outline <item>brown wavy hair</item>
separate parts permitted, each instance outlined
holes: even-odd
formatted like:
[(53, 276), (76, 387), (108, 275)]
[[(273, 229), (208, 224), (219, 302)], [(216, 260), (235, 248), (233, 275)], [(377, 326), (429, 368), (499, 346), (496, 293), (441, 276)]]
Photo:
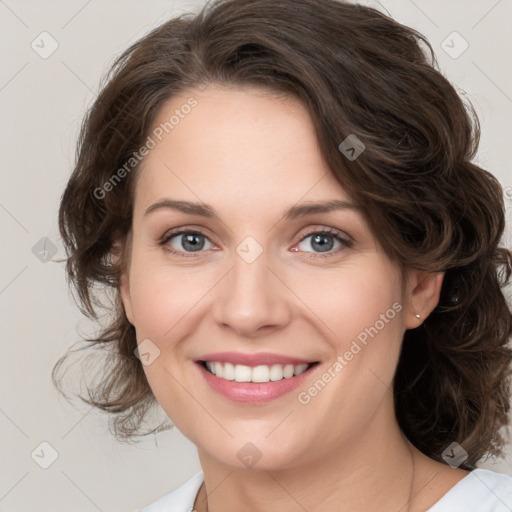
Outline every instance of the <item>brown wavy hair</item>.
[[(387, 255), (402, 269), (409, 267), (432, 272), (445, 272), (439, 304), (419, 328), (406, 331), (394, 381), (395, 411), (401, 430), (420, 451), (442, 463), (442, 451), (455, 440), (469, 453), (463, 468), (471, 470), (484, 455), (501, 456), (505, 442), (502, 430), (508, 423), (512, 351), (508, 344), (512, 331), (512, 316), (502, 288), (511, 280), (512, 253), (499, 245), (506, 224), (502, 188), (493, 175), (471, 162), (479, 144), (480, 126), (471, 102), (463, 100), (441, 73), (432, 47), (423, 35), (372, 8), (334, 0), (216, 0), (200, 11), (168, 20), (135, 43), (117, 58), (84, 120), (80, 134), (75, 167), (60, 201), (59, 228), (66, 250), (66, 276), (77, 292), (80, 311), (97, 322), (99, 310), (107, 314), (108, 322), (86, 347), (102, 350), (97, 382), (88, 386), (84, 402), (112, 414), (109, 424), (118, 439), (128, 441), (163, 428), (142, 432), (142, 422), (156, 401), (136, 354), (136, 331), (126, 318), (118, 288), (130, 246), (134, 186), (138, 165), (104, 195), (97, 192), (144, 144), (161, 105), (171, 96), (213, 83), (238, 86), (251, 85), (298, 98), (309, 110), (323, 154), (335, 177), (361, 207), (372, 229)], [(364, 142), (365, 150), (356, 160), (348, 160), (337, 147), (350, 134)], [(60, 392), (59, 369), (71, 351), (58, 360), (51, 375)], [(113, 293), (106, 305), (100, 296), (104, 291)]]

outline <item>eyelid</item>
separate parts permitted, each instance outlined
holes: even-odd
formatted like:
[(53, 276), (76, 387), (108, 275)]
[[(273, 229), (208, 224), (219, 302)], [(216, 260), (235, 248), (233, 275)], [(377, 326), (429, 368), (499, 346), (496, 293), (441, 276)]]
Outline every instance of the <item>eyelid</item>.
[(304, 240), (308, 236), (316, 234), (329, 234), (334, 236), (337, 235), (347, 243), (355, 243), (352, 237), (346, 233), (338, 229), (330, 227), (324, 227), (319, 225), (312, 228), (308, 228), (303, 234), (299, 235), (299, 242)]
[(198, 234), (204, 236), (208, 238), (207, 234), (202, 228), (192, 227), (185, 226), (185, 227), (176, 228), (166, 231), (164, 235), (160, 238), (160, 242), (164, 243), (173, 237), (182, 234)]

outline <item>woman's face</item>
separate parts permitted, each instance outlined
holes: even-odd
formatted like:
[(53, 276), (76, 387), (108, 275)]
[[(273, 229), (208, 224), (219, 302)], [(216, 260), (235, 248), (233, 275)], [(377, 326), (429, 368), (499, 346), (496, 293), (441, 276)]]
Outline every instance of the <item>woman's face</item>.
[[(170, 99), (159, 113), (154, 129), (180, 112), (179, 118), (144, 159), (136, 186), (130, 263), (121, 291), (128, 319), (135, 327), (144, 370), (155, 396), (173, 423), (198, 447), (200, 453), (230, 466), (243, 467), (257, 462), (259, 468), (289, 467), (324, 457), (334, 449), (346, 449), (360, 436), (386, 432), (395, 425), (391, 387), (404, 330), (419, 324), (412, 312), (423, 305), (410, 304), (415, 278), (403, 288), (399, 272), (380, 248), (358, 208), (332, 175), (320, 153), (311, 121), (304, 107), (294, 99), (273, 97), (258, 89), (209, 86), (204, 92), (192, 91)], [(200, 361), (218, 362), (226, 378), (210, 374)], [(337, 201), (339, 208), (323, 211), (303, 207)], [(183, 209), (163, 205), (165, 201), (178, 201)], [(317, 363), (301, 374), (301, 363)], [(200, 204), (208, 215), (191, 204)], [(266, 358), (249, 358), (264, 353)]]

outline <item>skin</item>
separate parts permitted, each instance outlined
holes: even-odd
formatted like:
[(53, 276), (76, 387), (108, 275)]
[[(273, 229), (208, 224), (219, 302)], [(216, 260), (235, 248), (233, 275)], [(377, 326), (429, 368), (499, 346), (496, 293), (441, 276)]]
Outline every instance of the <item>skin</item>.
[[(405, 281), (379, 245), (359, 209), (346, 209), (287, 220), (282, 215), (289, 206), (333, 199), (352, 200), (331, 173), (320, 152), (311, 119), (300, 102), (256, 88), (213, 85), (202, 91), (192, 90), (169, 99), (154, 122), (155, 128), (193, 95), (199, 103), (144, 159), (136, 184), (128, 266), (122, 280), (121, 297), (129, 320), (136, 328), (138, 344), (149, 338), (161, 353), (144, 370), (156, 398), (177, 428), (196, 445), (205, 480), (194, 505), (199, 512), (264, 511), (369, 511), (426, 510), (469, 472), (434, 462), (411, 445), (401, 433), (393, 409), (392, 383), (404, 331), (418, 326), (437, 305), (443, 276), (408, 269)], [(264, 405), (236, 404), (216, 394), (204, 381), (193, 360), (204, 354), (217, 351), (274, 352), (321, 362), (306, 385)], [(307, 389), (346, 352), (357, 335), (378, 320), (396, 302), (403, 308), (308, 404), (300, 404), (296, 394)], [(208, 218), (163, 208), (144, 216), (146, 209), (163, 198), (208, 203), (214, 207), (220, 218)], [(203, 250), (192, 252), (179, 234), (162, 246), (157, 243), (173, 228), (201, 229), (205, 236)], [(330, 228), (353, 241), (350, 247), (326, 236), (333, 249), (322, 253), (308, 233)], [(254, 238), (264, 252), (249, 264), (235, 250), (248, 235)], [(250, 441), (262, 455), (254, 466), (246, 467), (236, 455)], [(412, 501), (408, 503), (412, 484)]]

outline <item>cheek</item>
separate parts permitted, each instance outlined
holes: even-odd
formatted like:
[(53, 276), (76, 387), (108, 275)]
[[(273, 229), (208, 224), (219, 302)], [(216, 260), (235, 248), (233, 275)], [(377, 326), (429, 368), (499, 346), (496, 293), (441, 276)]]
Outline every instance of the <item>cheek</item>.
[(182, 363), (189, 359), (190, 344), (186, 342), (192, 337), (198, 328), (197, 318), (204, 313), (207, 292), (213, 289), (218, 277), (202, 269), (185, 268), (157, 262), (147, 254), (137, 254), (134, 250), (130, 278), (130, 293), (136, 328), (138, 344), (149, 338), (157, 356), (151, 364), (142, 366), (146, 377), (157, 399), (169, 416), (173, 418), (182, 416), (187, 397), (179, 383), (183, 382), (189, 369)]
[(191, 314), (207, 290), (211, 288), (207, 273), (156, 263), (150, 257), (142, 258), (133, 262), (133, 271), (130, 277), (130, 291), (133, 310), (139, 338), (142, 336), (161, 341), (165, 338), (167, 344), (174, 337), (176, 332), (183, 328), (186, 324), (187, 315)]
[(388, 334), (393, 338), (399, 337), (400, 329), (400, 321), (401, 297), (400, 279), (396, 270), (385, 259), (369, 258), (357, 265), (352, 265), (326, 272), (317, 272), (313, 275), (302, 278), (294, 289), (297, 295), (316, 318), (316, 324), (323, 325), (326, 335), (331, 338), (339, 353), (345, 350), (352, 340), (358, 337), (364, 341), (366, 330), (376, 326), (378, 331)]
[(132, 271), (130, 277), (130, 290), (138, 343), (144, 343), (148, 338), (154, 346), (154, 350), (158, 355), (151, 363), (143, 366), (147, 380), (158, 402), (176, 425), (185, 432), (188, 424), (192, 421), (188, 395), (183, 388), (188, 368), (182, 363), (187, 345), (180, 342), (189, 338), (197, 327), (196, 323), (190, 320), (201, 306), (200, 301), (205, 292), (203, 276), (198, 272), (194, 273), (182, 268), (175, 268), (157, 263), (147, 254), (138, 256), (134, 253), (132, 261)]
[[(350, 265), (328, 274), (316, 273), (316, 279), (304, 280), (297, 294), (314, 314), (315, 324), (322, 330), (331, 347), (331, 362), (321, 380), (328, 383), (314, 407), (330, 407), (335, 403), (337, 409), (354, 411), (354, 420), (365, 422), (383, 399), (392, 381), (398, 359), (403, 333), (401, 315), (401, 283), (399, 273), (385, 260), (371, 257), (359, 265)], [(310, 386), (317, 387), (316, 382), (310, 382), (302, 390), (309, 394)], [(339, 430), (346, 428), (340, 418)], [(364, 405), (360, 399), (365, 396)], [(324, 388), (321, 382), (319, 389)]]

